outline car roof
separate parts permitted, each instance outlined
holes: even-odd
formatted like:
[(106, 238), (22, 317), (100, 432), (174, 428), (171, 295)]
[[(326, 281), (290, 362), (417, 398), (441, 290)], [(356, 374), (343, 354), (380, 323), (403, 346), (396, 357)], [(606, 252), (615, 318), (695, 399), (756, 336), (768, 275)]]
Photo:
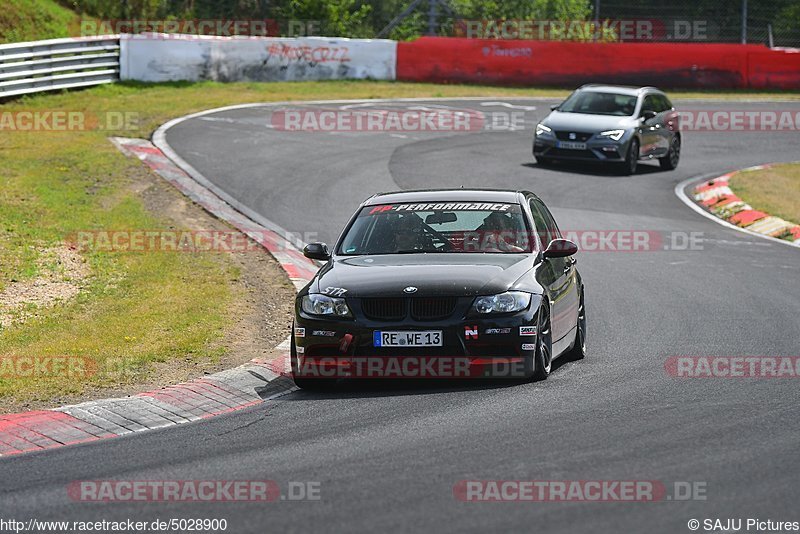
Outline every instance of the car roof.
[(435, 189), (402, 191), (379, 193), (366, 200), (363, 205), (388, 204), (392, 203), (429, 202), (457, 202), (461, 201), (472, 202), (488, 202), (519, 203), (519, 195), (534, 195), (526, 191), (490, 189), (462, 189)]
[(580, 87), (579, 90), (586, 90), (594, 92), (612, 92), (620, 94), (624, 94), (634, 96), (647, 92), (664, 93), (657, 88), (650, 86), (636, 86), (614, 85), (592, 84), (587, 84)]

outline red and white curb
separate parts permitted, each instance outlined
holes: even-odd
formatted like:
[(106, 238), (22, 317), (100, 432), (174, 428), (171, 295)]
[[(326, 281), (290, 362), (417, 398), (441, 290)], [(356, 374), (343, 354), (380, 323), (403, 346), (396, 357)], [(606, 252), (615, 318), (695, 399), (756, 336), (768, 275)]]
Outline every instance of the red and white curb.
[(55, 409), (15, 414), (0, 415), (0, 456), (14, 455), (121, 436), (135, 432), (160, 428), (199, 420), (239, 410), (258, 404), (272, 391), (276, 394), (288, 389), (288, 384), (270, 388), (270, 383), (285, 373), (281, 369), (284, 357), (275, 362), (254, 361), (236, 368), (194, 380), (124, 398), (103, 399)]
[[(273, 360), (255, 359), (244, 365), (201, 378), (128, 397), (98, 400), (53, 409), (14, 414), (0, 415), (0, 456), (9, 456), (99, 440), (196, 421), (243, 409), (258, 404), (264, 399), (291, 389), (291, 382), (275, 380), (288, 374), (289, 338), (275, 348), (281, 356)], [(263, 246), (276, 258), (297, 289), (304, 287), (319, 267), (306, 257), (274, 227), (268, 228), (244, 215), (181, 169), (149, 141), (140, 139), (114, 138), (113, 142), (126, 155), (136, 157), (194, 201), (216, 216), (226, 221)]]
[(697, 182), (697, 178), (692, 178), (679, 183), (675, 188), (676, 195), (690, 207), (702, 215), (730, 228), (792, 246), (800, 247), (800, 224), (785, 220), (754, 209), (734, 193), (729, 186), (730, 179), (737, 174), (769, 168), (775, 164), (765, 164), (735, 171), (707, 180), (703, 180), (692, 188), (691, 198), (684, 192), (690, 184)]

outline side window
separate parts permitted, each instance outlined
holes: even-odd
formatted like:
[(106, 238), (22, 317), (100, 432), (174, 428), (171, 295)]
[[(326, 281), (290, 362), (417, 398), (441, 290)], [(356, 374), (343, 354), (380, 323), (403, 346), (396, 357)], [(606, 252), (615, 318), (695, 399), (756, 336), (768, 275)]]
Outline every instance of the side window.
[(561, 234), (552, 215), (547, 207), (539, 200), (534, 199), (533, 201), (541, 214), (542, 214), (549, 238), (548, 242), (554, 239), (561, 238)]
[(538, 202), (540, 209), (545, 217), (545, 221), (553, 239), (562, 238), (562, 235), (555, 221), (555, 219), (550, 211), (542, 202)]
[(655, 100), (653, 95), (649, 95), (645, 97), (641, 110), (641, 113), (648, 110), (652, 111), (659, 112), (658, 106)]
[(531, 199), (529, 203), (535, 227), (534, 231), (539, 237), (542, 243), (543, 250), (546, 248), (552, 239), (548, 230), (546, 220), (539, 209), (535, 200)]
[(559, 230), (552, 215), (544, 204), (540, 201), (536, 199), (531, 199), (530, 204), (531, 210), (535, 220), (536, 230), (539, 234), (544, 248), (546, 248), (552, 240), (562, 237)]
[(672, 104), (669, 100), (665, 95), (658, 95), (659, 100), (661, 104), (661, 111), (667, 111), (672, 109)]

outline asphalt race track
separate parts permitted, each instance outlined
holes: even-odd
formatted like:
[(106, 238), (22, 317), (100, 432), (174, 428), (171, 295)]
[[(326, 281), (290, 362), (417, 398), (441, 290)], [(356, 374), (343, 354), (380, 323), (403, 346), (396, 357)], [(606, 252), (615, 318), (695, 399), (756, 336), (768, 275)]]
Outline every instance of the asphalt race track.
[[(533, 126), (555, 100), (485, 100), (392, 103), (398, 109), (444, 106), (508, 112), (527, 105), (525, 129), (463, 133), (296, 133), (269, 128), (272, 106), (231, 110), (188, 120), (168, 130), (167, 141), (188, 162), (232, 196), (290, 232), (332, 243), (358, 203), (373, 192), (434, 187), (489, 187), (533, 190), (551, 207), (563, 231), (645, 230), (663, 238), (656, 250), (640, 252), (583, 252), (576, 256), (587, 290), (589, 356), (582, 362), (561, 364), (545, 383), (401, 383), (377, 387), (352, 384), (330, 394), (293, 392), (232, 415), (133, 436), (0, 460), (0, 513), (3, 517), (82, 520), (148, 520), (181, 517), (227, 518), (230, 532), (433, 530), (439, 531), (686, 532), (689, 519), (798, 521), (797, 486), (800, 475), (800, 381), (796, 378), (689, 379), (670, 376), (664, 369), (669, 356), (799, 356), (798, 321), (800, 314), (800, 250), (726, 228), (691, 211), (672, 192), (676, 184), (688, 178), (765, 163), (800, 159), (800, 132), (686, 132), (681, 164), (675, 172), (662, 172), (656, 163), (643, 163), (635, 176), (625, 177), (593, 167), (534, 165), (530, 152)], [(261, 503), (86, 503), (70, 500), (65, 489), (72, 480), (275, 480), (285, 492), (290, 481), (320, 482), (320, 501)], [(706, 500), (647, 502), (460, 502), (452, 488), (461, 480), (657, 480), (671, 492), (675, 481), (704, 482)], [(800, 109), (799, 103), (675, 102), (682, 109)], [(699, 231), (702, 245), (686, 251), (672, 237)]]

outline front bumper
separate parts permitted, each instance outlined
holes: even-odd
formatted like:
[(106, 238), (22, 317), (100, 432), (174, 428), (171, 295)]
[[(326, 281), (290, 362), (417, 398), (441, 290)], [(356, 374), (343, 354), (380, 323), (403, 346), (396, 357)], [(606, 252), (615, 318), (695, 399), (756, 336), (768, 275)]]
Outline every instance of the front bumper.
[[(536, 338), (536, 313), (539, 301), (534, 297), (528, 309), (509, 315), (476, 318), (460, 314), (446, 320), (421, 322), (408, 319), (401, 322), (373, 321), (355, 314), (357, 318), (350, 320), (332, 320), (310, 316), (296, 309), (292, 356), (292, 371), (295, 376), (330, 378), (448, 378), (521, 377), (529, 374)], [(432, 331), (442, 331), (442, 347), (376, 347), (374, 337), (375, 331)]]
[(632, 137), (630, 133), (626, 133), (618, 142), (608, 138), (598, 138), (594, 136), (585, 141), (586, 149), (579, 149), (561, 148), (558, 143), (562, 143), (555, 135), (549, 134), (538, 136), (534, 136), (532, 152), (535, 157), (580, 161), (603, 162), (615, 163), (624, 162), (628, 146)]

